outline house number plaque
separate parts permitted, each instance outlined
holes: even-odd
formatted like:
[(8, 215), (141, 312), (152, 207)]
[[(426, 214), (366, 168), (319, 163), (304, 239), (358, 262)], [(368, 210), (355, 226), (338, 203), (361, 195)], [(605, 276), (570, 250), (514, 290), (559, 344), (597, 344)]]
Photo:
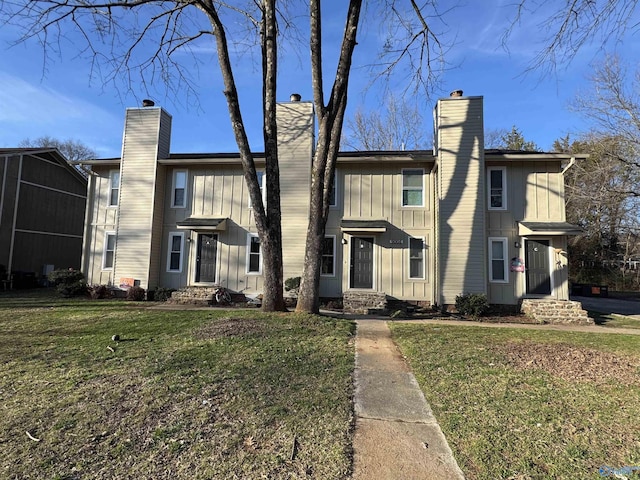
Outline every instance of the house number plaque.
[(389, 242), (391, 244), (403, 244), (404, 242), (404, 240), (400, 239), (390, 239)]

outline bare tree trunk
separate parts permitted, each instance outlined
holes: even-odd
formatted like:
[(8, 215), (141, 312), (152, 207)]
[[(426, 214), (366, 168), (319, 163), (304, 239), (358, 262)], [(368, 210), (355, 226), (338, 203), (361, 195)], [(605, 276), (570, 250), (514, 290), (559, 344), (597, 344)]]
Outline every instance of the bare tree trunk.
[(320, 0), (310, 0), (311, 31), (310, 38), (314, 100), (319, 125), (318, 140), (313, 162), (309, 219), (305, 250), (305, 260), (296, 311), (317, 313), (319, 309), (319, 286), (321, 270), (322, 247), (329, 210), (331, 189), (334, 181), (335, 167), (347, 101), (347, 90), (353, 52), (356, 44), (356, 37), (361, 8), (362, 0), (350, 0), (337, 70), (328, 105), (324, 105), (324, 93), (322, 79), (322, 61)]
[(275, 0), (266, 0), (263, 4), (263, 16), (261, 34), (263, 81), (263, 99), (264, 137), (266, 172), (266, 224), (259, 229), (263, 258), (263, 297), (262, 310), (267, 311), (281, 311), (286, 309), (283, 296), (283, 262), (280, 194), (276, 116), (277, 34)]

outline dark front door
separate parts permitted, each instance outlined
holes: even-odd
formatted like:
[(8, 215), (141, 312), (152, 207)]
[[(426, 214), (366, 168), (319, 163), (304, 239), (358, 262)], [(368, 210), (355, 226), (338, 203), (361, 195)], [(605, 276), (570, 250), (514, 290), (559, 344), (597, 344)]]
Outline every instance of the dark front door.
[(549, 295), (551, 292), (551, 283), (549, 261), (549, 240), (525, 240), (526, 258), (525, 262), (526, 268), (526, 290), (527, 294), (534, 294)]
[(196, 263), (196, 282), (208, 282), (210, 283), (215, 281), (216, 262), (217, 252), (217, 234), (199, 234), (198, 239)]
[(350, 288), (354, 288), (369, 289), (373, 288), (373, 238), (365, 237), (352, 237), (351, 244)]

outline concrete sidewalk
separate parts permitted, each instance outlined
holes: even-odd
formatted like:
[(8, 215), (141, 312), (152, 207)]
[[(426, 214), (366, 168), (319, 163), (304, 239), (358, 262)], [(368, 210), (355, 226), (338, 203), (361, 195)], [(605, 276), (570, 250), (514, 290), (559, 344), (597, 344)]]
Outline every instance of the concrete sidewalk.
[(356, 417), (354, 445), (354, 480), (464, 479), (463, 475), (456, 462), (441, 430), (413, 375), (391, 339), (390, 331), (385, 321), (364, 319), (357, 321), (355, 382), (355, 411)]

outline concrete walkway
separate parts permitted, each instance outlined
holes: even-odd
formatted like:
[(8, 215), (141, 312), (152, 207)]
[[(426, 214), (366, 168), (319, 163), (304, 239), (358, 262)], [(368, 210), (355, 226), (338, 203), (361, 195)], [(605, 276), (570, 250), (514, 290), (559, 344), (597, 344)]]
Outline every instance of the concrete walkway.
[(357, 321), (355, 382), (355, 404), (354, 471), (353, 478), (357, 480), (390, 480), (465, 479), (440, 428), (416, 381), (393, 342), (386, 321), (380, 320), (362, 319)]

